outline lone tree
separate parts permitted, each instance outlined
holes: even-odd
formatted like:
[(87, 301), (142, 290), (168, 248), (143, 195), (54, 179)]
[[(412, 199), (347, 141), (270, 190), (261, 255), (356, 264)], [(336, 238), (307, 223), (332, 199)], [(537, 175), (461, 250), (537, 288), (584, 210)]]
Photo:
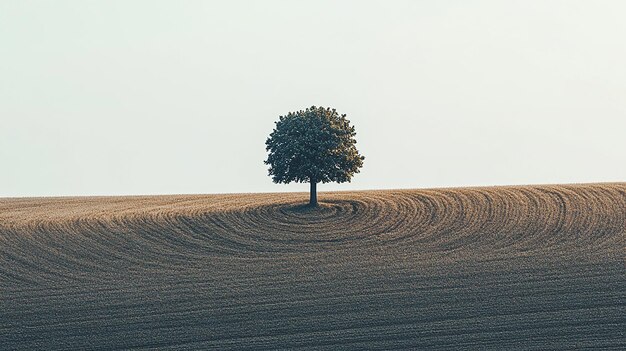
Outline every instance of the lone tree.
[(281, 116), (274, 129), (266, 141), (266, 149), (269, 153), (265, 164), (269, 165), (269, 173), (275, 183), (310, 182), (310, 206), (317, 206), (317, 183), (338, 182), (338, 183), (349, 182), (354, 174), (358, 173), (363, 164), (364, 157), (360, 155), (356, 147), (355, 130), (345, 115), (338, 114), (335, 109), (312, 106), (304, 110), (289, 113), (285, 116)]

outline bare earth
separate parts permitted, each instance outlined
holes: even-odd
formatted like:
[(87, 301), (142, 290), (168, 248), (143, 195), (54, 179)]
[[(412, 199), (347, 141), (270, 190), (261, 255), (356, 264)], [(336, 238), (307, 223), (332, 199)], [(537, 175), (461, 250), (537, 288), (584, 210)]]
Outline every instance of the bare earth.
[(314, 211), (297, 205), (306, 201), (308, 194), (263, 194), (184, 196), (0, 199), (0, 349), (266, 349), (309, 349), (330, 350), (353, 349), (626, 349), (626, 183), (584, 185), (503, 187), (321, 193), (322, 206)]

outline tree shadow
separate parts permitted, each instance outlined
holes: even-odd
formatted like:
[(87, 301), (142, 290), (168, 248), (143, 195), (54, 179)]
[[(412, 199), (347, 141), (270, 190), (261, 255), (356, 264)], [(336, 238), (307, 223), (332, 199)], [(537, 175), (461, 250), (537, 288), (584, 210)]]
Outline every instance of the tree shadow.
[(319, 202), (317, 206), (313, 206), (307, 203), (305, 204), (301, 204), (293, 205), (285, 207), (285, 210), (292, 212), (305, 214), (309, 214), (322, 213), (327, 211), (332, 205), (320, 202)]

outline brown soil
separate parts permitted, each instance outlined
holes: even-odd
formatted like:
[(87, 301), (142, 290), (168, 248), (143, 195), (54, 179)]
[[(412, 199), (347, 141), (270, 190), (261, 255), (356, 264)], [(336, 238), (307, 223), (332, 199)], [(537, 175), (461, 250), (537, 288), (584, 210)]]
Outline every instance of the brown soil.
[(123, 348), (188, 349), (529, 349), (624, 348), (626, 344), (626, 183), (607, 184), (499, 187), (320, 193), (321, 207), (314, 209), (303, 207), (309, 194), (257, 194), (188, 196), (0, 199), (0, 349), (112, 349)]

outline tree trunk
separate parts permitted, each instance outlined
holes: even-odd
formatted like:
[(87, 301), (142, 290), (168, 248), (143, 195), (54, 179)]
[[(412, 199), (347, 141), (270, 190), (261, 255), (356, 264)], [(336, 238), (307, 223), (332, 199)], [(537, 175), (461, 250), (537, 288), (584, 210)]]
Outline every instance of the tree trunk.
[(313, 180), (311, 180), (310, 183), (310, 201), (309, 205), (312, 207), (316, 207), (318, 205), (317, 196), (317, 181)]

